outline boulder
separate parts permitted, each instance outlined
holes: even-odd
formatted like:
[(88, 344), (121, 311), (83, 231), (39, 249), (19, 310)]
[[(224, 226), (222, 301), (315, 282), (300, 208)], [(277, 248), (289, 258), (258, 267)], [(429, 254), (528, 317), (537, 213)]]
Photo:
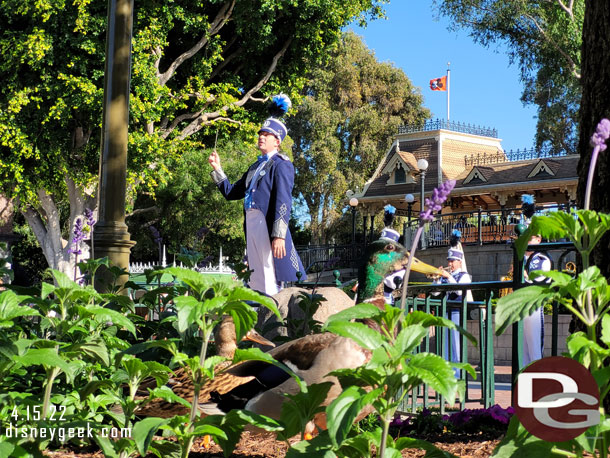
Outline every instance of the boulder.
[[(277, 301), (280, 313), (285, 323), (289, 321), (296, 323), (301, 320), (297, 330), (292, 326), (278, 326), (278, 319), (272, 312), (263, 307), (259, 307), (256, 329), (266, 338), (272, 340), (281, 335), (284, 340), (297, 338), (310, 333), (309, 327), (307, 326), (305, 313), (298, 304), (301, 299), (299, 294), (306, 293), (312, 294), (312, 289), (297, 287), (291, 287), (284, 289), (272, 297)], [(338, 287), (316, 287), (315, 293), (323, 296), (326, 300), (322, 301), (313, 318), (321, 323), (325, 322), (328, 317), (354, 305), (354, 300)]]

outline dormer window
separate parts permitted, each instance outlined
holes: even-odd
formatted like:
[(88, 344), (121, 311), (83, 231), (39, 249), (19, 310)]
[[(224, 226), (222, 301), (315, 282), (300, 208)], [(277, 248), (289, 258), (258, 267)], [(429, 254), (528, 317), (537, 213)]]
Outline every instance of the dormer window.
[(403, 167), (401, 163), (398, 163), (397, 167), (394, 172), (394, 182), (395, 184), (399, 184), (406, 183), (406, 172)]

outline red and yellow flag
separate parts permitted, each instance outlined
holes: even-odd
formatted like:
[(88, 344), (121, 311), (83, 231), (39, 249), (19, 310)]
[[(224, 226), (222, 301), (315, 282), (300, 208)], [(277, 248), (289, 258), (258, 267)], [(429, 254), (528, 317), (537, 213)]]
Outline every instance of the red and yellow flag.
[(444, 76), (443, 77), (437, 78), (430, 80), (430, 89), (434, 91), (447, 91), (447, 78), (448, 77)]

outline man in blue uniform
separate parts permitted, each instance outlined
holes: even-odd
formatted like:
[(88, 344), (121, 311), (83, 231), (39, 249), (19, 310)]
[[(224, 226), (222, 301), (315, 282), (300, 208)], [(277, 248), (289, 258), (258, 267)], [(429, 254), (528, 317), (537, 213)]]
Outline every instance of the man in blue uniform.
[[(523, 341), (523, 363), (525, 367), (532, 362), (542, 358), (544, 345), (544, 317), (543, 308), (540, 307), (527, 317), (523, 319), (524, 326)], [(528, 250), (525, 257), (524, 273), (525, 281), (529, 283), (539, 283), (551, 281), (548, 278), (541, 276), (534, 278), (529, 278), (529, 273), (536, 270), (541, 271), (550, 271), (553, 266), (549, 257), (542, 253), (534, 253)], [(537, 245), (541, 243), (542, 239), (540, 235), (533, 235), (529, 241), (529, 245)], [(531, 256), (531, 261), (528, 262)]]
[(258, 147), (262, 154), (258, 159), (237, 182), (231, 184), (221, 167), (219, 156), (215, 150), (209, 157), (209, 162), (213, 169), (211, 176), (226, 200), (244, 200), (245, 228), (247, 247), (247, 257), (249, 269), (253, 271), (248, 285), (253, 289), (271, 295), (276, 294), (281, 288), (281, 282), (297, 280), (296, 272), (301, 271), (305, 279), (305, 272), (292, 240), (288, 225), (291, 212), (292, 197), (291, 195), (294, 183), (294, 168), (288, 157), (278, 152), (280, 145), (287, 133), (285, 125), (278, 119), (272, 117), (265, 121), (258, 134)]
[[(462, 269), (462, 264), (464, 260), (464, 252), (457, 247), (453, 247), (448, 250), (448, 268), (443, 270), (440, 278), (436, 283), (445, 284), (462, 284), (471, 283), (472, 279), (470, 275), (467, 271)], [(461, 305), (457, 302), (461, 302), (463, 295), (461, 289), (448, 292), (447, 297), (448, 301), (452, 301), (448, 306), (449, 319), (456, 324), (460, 326)], [(461, 358), (461, 336), (459, 332), (455, 330), (449, 331), (449, 338), (450, 360), (453, 362), (460, 362)], [(473, 300), (471, 291), (467, 289), (467, 301)], [(455, 369), (455, 374), (458, 379), (461, 371)]]

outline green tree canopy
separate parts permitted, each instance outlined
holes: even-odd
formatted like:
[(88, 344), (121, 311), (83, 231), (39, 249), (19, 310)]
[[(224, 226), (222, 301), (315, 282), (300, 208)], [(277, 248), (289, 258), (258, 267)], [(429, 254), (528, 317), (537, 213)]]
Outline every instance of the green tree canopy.
[(454, 28), (467, 28), (474, 40), (485, 46), (500, 43), (508, 45), (510, 61), (519, 65), (523, 87), (522, 102), (538, 106), (538, 116), (536, 146), (557, 153), (565, 152), (576, 153), (578, 133), (578, 112), (581, 94), (580, 84), (582, 31), (584, 16), (585, 0), (469, 0), (434, 0), (440, 14), (450, 17)]
[(403, 72), (390, 63), (379, 62), (358, 36), (347, 32), (331, 53), (327, 63), (312, 70), (303, 91), (303, 102), (298, 108), (297, 113), (288, 120), (289, 132), (294, 142), (293, 153), (297, 176), (295, 182), (295, 193), (300, 195), (311, 216), (311, 231), (315, 242), (325, 242), (328, 235), (328, 229), (340, 217), (345, 206), (345, 193), (350, 188), (361, 187), (372, 174), (389, 147), (399, 125), (420, 123), (429, 117), (429, 111), (422, 107), (422, 96)]
[[(138, 189), (153, 192), (159, 183), (167, 182), (173, 172), (170, 167), (185, 153), (211, 143), (218, 128), (226, 135), (234, 134), (251, 136), (263, 115), (266, 97), (281, 90), (295, 96), (303, 84), (305, 71), (315, 65), (340, 35), (341, 28), (353, 20), (364, 21), (382, 14), (379, 0), (214, 0), (204, 2), (143, 0), (135, 8), (131, 91), (128, 184), (133, 197)], [(74, 259), (69, 252), (74, 224), (86, 207), (95, 208), (101, 121), (105, 52), (107, 2), (99, 0), (43, 0), (0, 0), (0, 46), (3, 58), (0, 62), (0, 182), (4, 193), (15, 199), (35, 234), (51, 267), (69, 272)], [(69, 215), (60, 211), (69, 204)]]

